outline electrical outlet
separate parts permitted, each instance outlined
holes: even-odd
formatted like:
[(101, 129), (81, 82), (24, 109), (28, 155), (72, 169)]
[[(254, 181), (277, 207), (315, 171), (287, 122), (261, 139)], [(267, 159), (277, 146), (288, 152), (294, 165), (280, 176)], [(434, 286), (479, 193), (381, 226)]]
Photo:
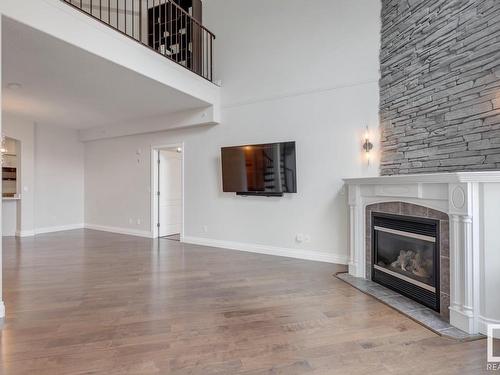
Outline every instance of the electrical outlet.
[(296, 233), (296, 239), (295, 237), (296, 242), (300, 243), (304, 242), (304, 235), (302, 233), (298, 233), (297, 235)]
[(141, 223), (141, 219), (137, 219), (137, 225), (140, 225)]
[(204, 233), (208, 233), (208, 226), (206, 225), (203, 226), (203, 231)]
[(311, 236), (309, 234), (305, 234), (307, 235), (304, 235), (304, 242), (308, 243), (311, 242)]

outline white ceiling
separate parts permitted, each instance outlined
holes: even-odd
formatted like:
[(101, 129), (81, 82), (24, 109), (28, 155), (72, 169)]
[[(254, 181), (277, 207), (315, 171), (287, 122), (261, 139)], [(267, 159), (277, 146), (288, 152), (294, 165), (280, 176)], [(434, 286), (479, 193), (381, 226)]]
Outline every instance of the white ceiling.
[[(2, 26), (2, 111), (23, 116), (37, 122), (79, 129), (147, 117), (156, 117), (183, 110), (206, 107), (206, 103), (78, 48), (12, 20), (3, 18)], [(7, 88), (9, 83), (19, 83), (23, 86), (18, 89)]]

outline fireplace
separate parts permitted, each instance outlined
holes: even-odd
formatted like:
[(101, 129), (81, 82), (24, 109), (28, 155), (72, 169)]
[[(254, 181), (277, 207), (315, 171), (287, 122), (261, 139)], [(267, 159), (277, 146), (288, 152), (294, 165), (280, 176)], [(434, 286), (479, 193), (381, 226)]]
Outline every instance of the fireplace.
[[(434, 258), (435, 283), (425, 283), (422, 292), (437, 310), (437, 292), (440, 292), (440, 315), (453, 326), (469, 334), (488, 333), (488, 324), (500, 322), (500, 301), (498, 289), (490, 286), (500, 284), (500, 265), (498, 231), (500, 220), (499, 200), (500, 194), (500, 171), (485, 172), (458, 172), (357, 178), (345, 179), (347, 187), (347, 202), (349, 206), (349, 276), (372, 279), (372, 272), (376, 274), (375, 279), (390, 273), (374, 270), (374, 237), (381, 232), (375, 233), (372, 213), (400, 215), (404, 217), (387, 217), (396, 219), (396, 224), (410, 221), (411, 225), (423, 223), (431, 224), (431, 233), (423, 234), (429, 237), (439, 237), (435, 250), (439, 252), (439, 260)], [(407, 282), (398, 278), (397, 283), (392, 279), (389, 283), (393, 289)], [(383, 300), (389, 297), (381, 290), (376, 290)], [(438, 222), (439, 226), (432, 235), (432, 224)], [(416, 289), (417, 285), (408, 281), (408, 288)], [(436, 222), (415, 220), (413, 218), (437, 220)], [(406, 291), (400, 291), (407, 295), (416, 296)], [(415, 233), (407, 229), (401, 231)], [(413, 275), (405, 275), (412, 279)]]
[(440, 284), (439, 277), (440, 273), (439, 228), (439, 221), (424, 218), (372, 212), (372, 231), (373, 249), (371, 270), (372, 280), (396, 291), (422, 304), (439, 312), (440, 308)]

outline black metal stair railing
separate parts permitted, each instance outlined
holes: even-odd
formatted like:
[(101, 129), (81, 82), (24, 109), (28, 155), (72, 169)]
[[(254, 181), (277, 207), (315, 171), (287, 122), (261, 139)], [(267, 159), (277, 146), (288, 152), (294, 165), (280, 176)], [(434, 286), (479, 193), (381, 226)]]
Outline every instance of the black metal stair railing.
[(192, 15), (193, 11), (192, 6), (185, 9), (176, 3), (176, 0), (61, 0), (67, 4), (102, 22), (117, 31), (132, 38), (140, 43), (208, 80), (213, 82), (213, 45), (216, 36), (206, 28)]

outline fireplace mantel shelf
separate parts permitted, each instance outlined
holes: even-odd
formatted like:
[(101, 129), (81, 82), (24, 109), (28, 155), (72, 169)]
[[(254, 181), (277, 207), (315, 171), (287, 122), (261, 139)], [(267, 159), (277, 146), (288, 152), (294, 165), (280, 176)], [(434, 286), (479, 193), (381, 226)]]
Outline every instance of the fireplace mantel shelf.
[(486, 333), (488, 324), (500, 324), (500, 300), (497, 295), (500, 284), (500, 243), (498, 239), (498, 228), (500, 228), (500, 171), (486, 171), (482, 172), (461, 172), (426, 174), (400, 175), (344, 179), (347, 189), (350, 216), (349, 259), (349, 275), (366, 279), (366, 234), (368, 229), (365, 224), (366, 206), (391, 202), (411, 204), (438, 211), (449, 217), (450, 233), (449, 239), (450, 257), (450, 324), (470, 334)]
[(360, 178), (346, 178), (342, 181), (349, 185), (355, 184), (358, 185), (383, 184), (390, 184), (427, 183), (456, 183), (479, 182), (496, 182), (500, 183), (500, 171), (487, 171), (483, 172), (460, 172), (446, 173), (424, 174), (395, 175), (389, 176), (366, 177)]

